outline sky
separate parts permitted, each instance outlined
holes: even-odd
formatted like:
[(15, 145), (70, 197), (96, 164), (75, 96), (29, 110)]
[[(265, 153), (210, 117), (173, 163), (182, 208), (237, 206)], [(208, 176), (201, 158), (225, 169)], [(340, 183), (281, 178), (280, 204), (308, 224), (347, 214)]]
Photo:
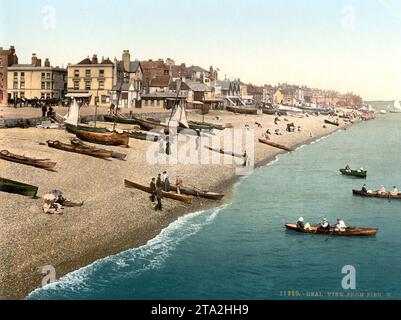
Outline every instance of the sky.
[(65, 66), (69, 63), (76, 63), (95, 52), (99, 57), (121, 58), (123, 49), (131, 50), (131, 59), (145, 60), (171, 57), (177, 63), (196, 64), (208, 69), (210, 65), (220, 70), (219, 78), (239, 78), (244, 82), (260, 85), (267, 84), (290, 83), (359, 94), (366, 100), (391, 100), (401, 97), (401, 0), (145, 0), (68, 0), (0, 0), (0, 46), (7, 48), (11, 45), (15, 46), (20, 63), (28, 63), (33, 52), (40, 58), (49, 58), (52, 65)]

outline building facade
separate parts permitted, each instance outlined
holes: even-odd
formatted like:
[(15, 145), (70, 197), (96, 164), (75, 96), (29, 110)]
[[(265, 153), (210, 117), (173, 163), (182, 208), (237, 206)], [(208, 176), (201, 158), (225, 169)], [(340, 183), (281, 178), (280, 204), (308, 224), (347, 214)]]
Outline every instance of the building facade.
[(15, 50), (14, 46), (10, 46), (9, 50), (4, 50), (1, 46), (0, 49), (0, 105), (6, 105), (8, 102), (8, 67), (9, 67), (15, 64), (18, 64), (18, 58), (16, 54), (15, 55)]
[(97, 98), (99, 102), (99, 106), (110, 106), (110, 94), (114, 86), (123, 76), (121, 72), (115, 73), (115, 64), (110, 59), (106, 58), (107, 59), (102, 58), (101, 62), (98, 61), (97, 55), (93, 55), (92, 59), (87, 58), (76, 64), (69, 64), (67, 68), (68, 78), (68, 93), (79, 93), (90, 94), (91, 96), (89, 104), (95, 106)]
[(8, 68), (7, 76), (8, 90), (8, 100), (27, 99), (63, 99), (66, 93), (66, 81), (67, 73), (65, 69), (57, 67), (52, 67), (49, 60), (46, 59), (43, 67), (41, 60), (36, 57), (36, 54), (33, 54), (31, 60), (31, 64), (14, 64)]

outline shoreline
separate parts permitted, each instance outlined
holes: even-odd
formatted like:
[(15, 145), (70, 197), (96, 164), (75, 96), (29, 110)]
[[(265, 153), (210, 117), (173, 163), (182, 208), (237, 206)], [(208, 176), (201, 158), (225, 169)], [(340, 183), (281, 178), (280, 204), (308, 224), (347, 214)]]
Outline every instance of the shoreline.
[[(217, 203), (211, 200), (194, 198), (193, 202), (191, 206), (187, 206), (166, 201), (165, 211), (154, 219), (147, 219), (139, 225), (129, 226), (120, 232), (114, 233), (111, 242), (108, 236), (103, 239), (98, 239), (98, 245), (89, 246), (84, 250), (67, 254), (68, 258), (60, 259), (54, 265), (57, 271), (57, 279), (69, 273), (91, 264), (97, 260), (120, 253), (127, 250), (140, 247), (147, 244), (151, 240), (158, 236), (161, 232), (180, 217), (192, 213), (219, 207), (231, 202), (234, 195), (234, 185), (239, 181), (241, 177), (231, 173), (226, 173), (218, 183), (211, 183), (211, 189), (220, 191), (225, 193), (225, 199)], [(24, 275), (19, 272), (13, 272), (11, 279), (7, 278), (2, 280), (6, 280), (0, 288), (0, 297), (8, 299), (24, 299), (30, 293), (38, 288), (44, 275), (38, 272), (38, 268), (31, 268), (36, 263), (32, 263), (28, 266), (24, 266), (19, 269), (32, 271)], [(345, 124), (337, 128), (330, 129), (305, 140), (301, 141), (291, 146), (296, 149), (302, 146), (310, 144), (322, 138), (330, 135), (349, 126)], [(274, 160), (277, 156), (286, 152), (274, 149), (269, 152), (262, 152), (266, 155), (257, 160), (255, 156), (255, 169), (265, 166)], [(14, 266), (11, 262), (6, 270), (0, 270), (0, 276), (6, 274)], [(156, 215), (150, 208), (145, 209), (139, 214)], [(147, 195), (139, 194), (140, 199), (147, 199)], [(272, 120), (265, 116), (264, 120)], [(43, 259), (46, 260), (46, 257), (38, 257)], [(135, 191), (127, 191), (132, 194)], [(259, 146), (259, 149), (264, 147)]]

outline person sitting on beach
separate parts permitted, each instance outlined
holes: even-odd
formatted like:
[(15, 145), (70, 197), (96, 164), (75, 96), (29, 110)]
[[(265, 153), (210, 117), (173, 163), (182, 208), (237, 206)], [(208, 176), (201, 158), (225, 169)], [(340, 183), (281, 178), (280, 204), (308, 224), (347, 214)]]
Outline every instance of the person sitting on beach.
[(389, 193), (393, 196), (397, 196), (399, 192), (397, 187), (395, 186), (393, 186), (393, 188), (391, 192)]
[(385, 186), (382, 185), (378, 191), (376, 192), (380, 195), (382, 195), (387, 194), (387, 190), (386, 190)]
[(297, 222), (297, 228), (303, 230), (305, 229), (304, 218), (302, 217), (300, 217)]
[(335, 226), (335, 231), (339, 231), (342, 232), (346, 231), (347, 226), (346, 226), (344, 221), (342, 219), (338, 218), (337, 217), (337, 222)]
[(368, 191), (367, 186), (365, 183), (362, 188), (362, 192), (363, 192), (367, 193)]
[(328, 218), (324, 218), (322, 223), (320, 225), (318, 229), (323, 230), (329, 230), (331, 227), (327, 219)]

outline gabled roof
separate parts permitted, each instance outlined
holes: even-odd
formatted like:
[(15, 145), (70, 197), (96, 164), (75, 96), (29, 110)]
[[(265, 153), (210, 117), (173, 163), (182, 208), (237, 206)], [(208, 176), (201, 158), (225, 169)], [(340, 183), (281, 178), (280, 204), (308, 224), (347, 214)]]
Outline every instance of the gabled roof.
[(158, 76), (157, 76), (153, 79), (150, 80), (149, 87), (168, 87), (170, 82), (170, 76), (168, 75), (160, 75)]
[[(187, 91), (191, 90), (187, 83), (186, 83), (182, 81), (181, 82), (180, 90), (183, 91)], [(175, 82), (171, 82), (169, 86), (169, 90), (177, 90), (177, 81), (173, 81)]]
[(187, 82), (187, 84), (191, 90), (193, 90), (195, 92), (207, 92), (211, 91), (210, 87), (207, 85), (203, 83), (197, 82), (193, 81), (195, 82)]
[(130, 64), (130, 70), (128, 71), (133, 72), (137, 72), (138, 68), (141, 68), (142, 69), (140, 65), (140, 62), (138, 61), (131, 61)]
[(190, 69), (194, 72), (203, 72), (207, 73), (210, 72), (206, 70), (199, 66), (191, 66)]
[(88, 57), (89, 58), (86, 58), (78, 63), (76, 64), (80, 65), (83, 65), (92, 64), (92, 60)]
[(110, 59), (106, 58), (107, 59), (102, 60), (101, 64), (103, 64), (114, 65), (114, 64)]

